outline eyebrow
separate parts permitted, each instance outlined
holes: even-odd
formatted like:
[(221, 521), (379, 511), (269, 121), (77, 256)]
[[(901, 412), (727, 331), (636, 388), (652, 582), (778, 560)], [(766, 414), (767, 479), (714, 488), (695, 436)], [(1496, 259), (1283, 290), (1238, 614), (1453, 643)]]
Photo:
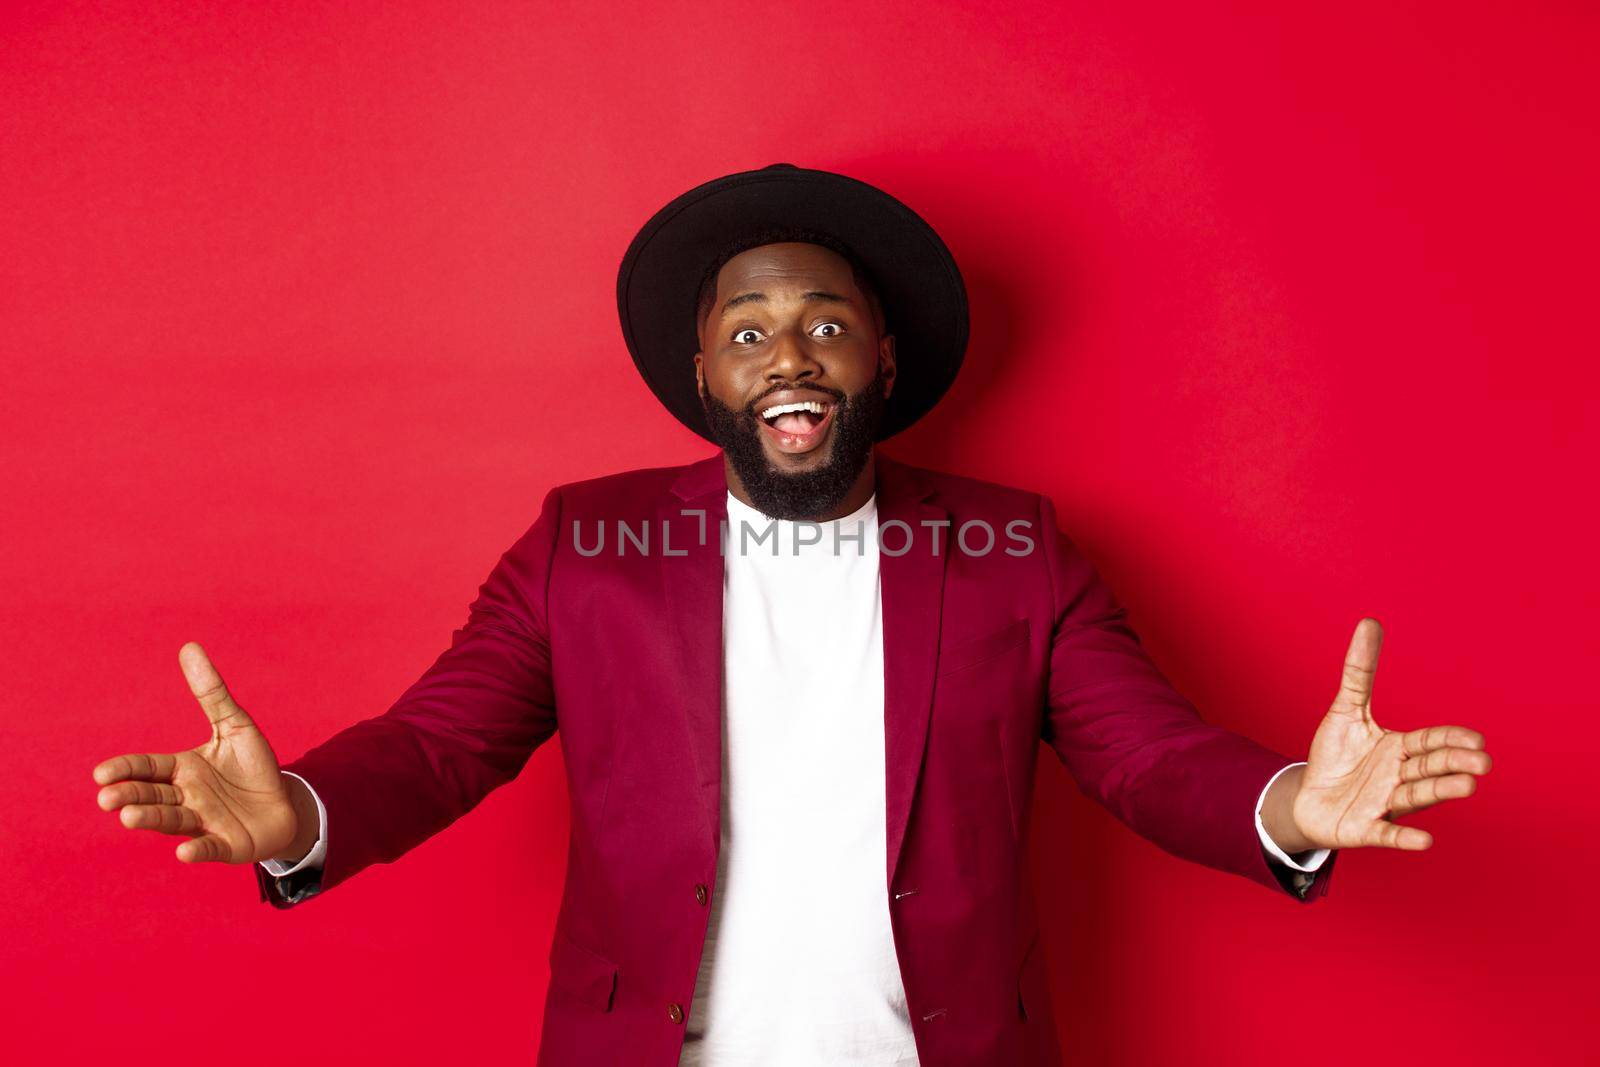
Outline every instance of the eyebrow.
[[(802, 294), (802, 300), (806, 302), (834, 302), (851, 306), (850, 299), (840, 294), (829, 291), (811, 290)], [(757, 291), (749, 291), (730, 298), (723, 306), (721, 315), (726, 316), (730, 310), (741, 304), (756, 302), (765, 302), (767, 298), (765, 293)]]

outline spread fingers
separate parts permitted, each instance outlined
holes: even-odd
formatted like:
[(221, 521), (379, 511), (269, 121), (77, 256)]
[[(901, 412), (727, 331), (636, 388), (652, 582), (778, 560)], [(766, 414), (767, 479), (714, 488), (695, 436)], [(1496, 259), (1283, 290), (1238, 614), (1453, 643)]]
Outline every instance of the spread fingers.
[(123, 826), (132, 829), (147, 829), (169, 834), (198, 834), (202, 831), (199, 820), (190, 808), (167, 804), (130, 804), (121, 808), (120, 816)]

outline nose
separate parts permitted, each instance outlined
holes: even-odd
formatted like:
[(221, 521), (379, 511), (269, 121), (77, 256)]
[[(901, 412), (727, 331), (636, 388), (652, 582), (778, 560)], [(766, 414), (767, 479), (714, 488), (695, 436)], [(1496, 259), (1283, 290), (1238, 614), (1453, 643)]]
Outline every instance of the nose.
[(768, 347), (770, 356), (765, 375), (768, 382), (792, 382), (814, 379), (820, 376), (823, 368), (810, 351), (804, 339), (797, 338), (794, 331), (785, 330), (780, 333)]

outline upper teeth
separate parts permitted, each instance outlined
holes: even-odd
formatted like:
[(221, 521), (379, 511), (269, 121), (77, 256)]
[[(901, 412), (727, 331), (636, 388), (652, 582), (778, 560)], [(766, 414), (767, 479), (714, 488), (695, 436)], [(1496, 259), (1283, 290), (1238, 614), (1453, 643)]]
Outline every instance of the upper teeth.
[(811, 401), (772, 406), (762, 411), (760, 416), (764, 419), (770, 419), (785, 413), (807, 411), (820, 416), (824, 414), (825, 408), (823, 403)]

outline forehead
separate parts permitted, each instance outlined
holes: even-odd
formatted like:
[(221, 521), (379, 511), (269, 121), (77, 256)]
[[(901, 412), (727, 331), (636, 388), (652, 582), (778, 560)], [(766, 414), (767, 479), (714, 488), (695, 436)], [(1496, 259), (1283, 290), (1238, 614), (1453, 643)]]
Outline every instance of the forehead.
[(809, 243), (785, 242), (759, 246), (745, 251), (731, 258), (720, 270), (718, 276), (718, 294), (725, 297), (737, 287), (749, 287), (762, 283), (778, 286), (786, 283), (799, 284), (808, 281), (827, 280), (831, 285), (853, 287), (853, 272), (847, 260), (833, 250)]

